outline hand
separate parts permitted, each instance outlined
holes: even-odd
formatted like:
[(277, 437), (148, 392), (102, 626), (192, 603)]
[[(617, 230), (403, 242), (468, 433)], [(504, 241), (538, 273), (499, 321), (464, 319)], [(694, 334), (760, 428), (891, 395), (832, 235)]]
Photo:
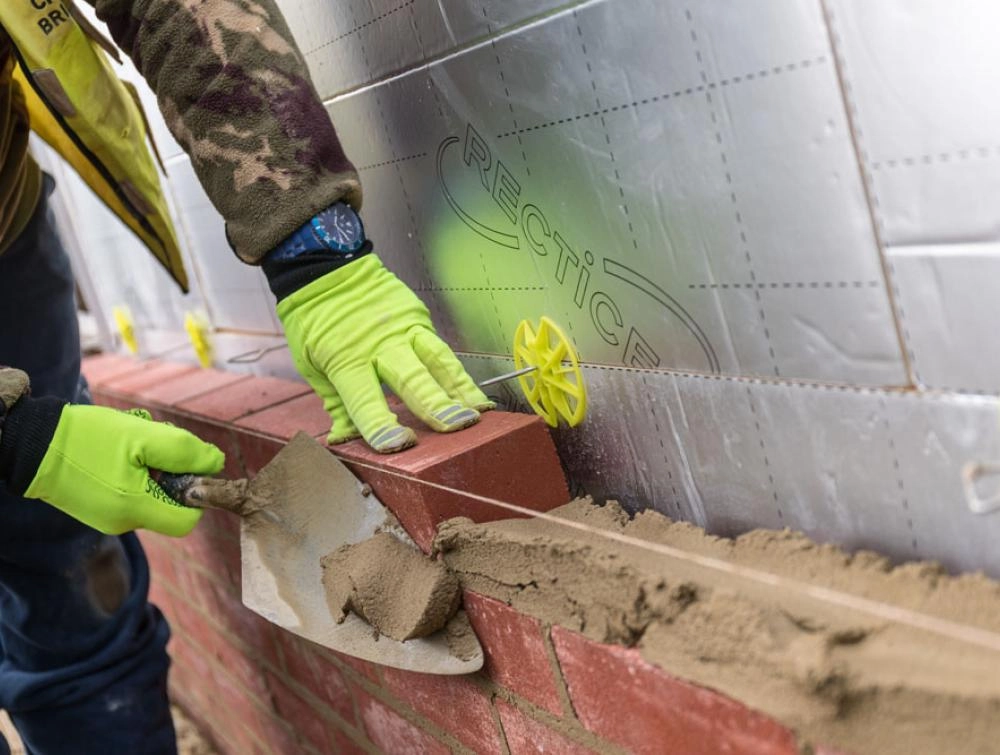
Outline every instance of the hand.
[(66, 405), (63, 409), (52, 440), (24, 497), (41, 499), (82, 522), (106, 534), (117, 534), (141, 528), (173, 536), (183, 536), (192, 530), (202, 515), (202, 510), (185, 507), (173, 501), (150, 476), (149, 468), (170, 472), (209, 475), (218, 473), (224, 465), (224, 454), (215, 446), (201, 441), (189, 432), (165, 423), (153, 422), (147, 412), (128, 413), (97, 406)]
[(280, 301), (277, 307), (297, 369), (321, 397), (333, 423), (327, 440), (331, 445), (362, 436), (374, 450), (386, 454), (415, 445), (416, 433), (401, 424), (389, 409), (380, 385), (384, 381), (422, 421), (438, 432), (450, 432), (467, 427), (479, 420), (479, 412), (495, 407), (471, 379), (449, 347), (436, 335), (427, 308), (416, 295), (384, 266), (375, 254), (369, 254), (309, 283)]

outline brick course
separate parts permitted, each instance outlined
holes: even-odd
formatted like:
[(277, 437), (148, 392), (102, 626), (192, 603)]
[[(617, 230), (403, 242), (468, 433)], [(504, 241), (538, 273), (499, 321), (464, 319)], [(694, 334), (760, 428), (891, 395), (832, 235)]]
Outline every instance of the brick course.
[(477, 426), (458, 433), (442, 434), (427, 430), (404, 408), (393, 405), (402, 423), (415, 428), (419, 445), (399, 455), (384, 455), (374, 452), (360, 439), (336, 447), (335, 452), (345, 463), (360, 462), (351, 468), (394, 513), (419, 546), (428, 552), (439, 522), (457, 516), (465, 516), (479, 522), (508, 518), (513, 515), (505, 509), (420, 483), (425, 481), (545, 512), (569, 501), (569, 494), (556, 452), (545, 425), (539, 418), (503, 412), (486, 412)]
[(369, 739), (383, 752), (392, 753), (415, 752), (430, 755), (446, 755), (451, 752), (449, 747), (403, 717), (396, 711), (361, 690), (356, 691), (360, 716)]
[(684, 752), (688, 755), (712, 755), (723, 752), (795, 755), (799, 752), (793, 733), (775, 721), (713, 691), (678, 679), (642, 659), (638, 651), (594, 642), (564, 628), (554, 627), (552, 635), (559, 661), (576, 714), (587, 729), (636, 753)]
[[(795, 736), (777, 723), (713, 691), (688, 684), (643, 661), (636, 651), (595, 643), (557, 626), (550, 629), (557, 663), (547, 640), (548, 627), (491, 598), (466, 592), (465, 607), (484, 645), (485, 670), (469, 677), (436, 677), (381, 667), (322, 648), (274, 626), (241, 606), (238, 527), (235, 516), (208, 511), (194, 532), (181, 540), (141, 532), (152, 568), (151, 599), (164, 610), (173, 627), (171, 693), (224, 754), (407, 753), (584, 753), (588, 752), (795, 753)], [(420, 545), (427, 548), (438, 521), (460, 514), (482, 521), (510, 516), (510, 512), (420, 484), (423, 479), (539, 510), (549, 510), (570, 498), (554, 447), (540, 419), (491, 411), (479, 426), (451, 436), (418, 431), (422, 443), (404, 454), (386, 457), (372, 453), (359, 441), (333, 450), (354, 468), (398, 516)], [(97, 403), (119, 407), (146, 406), (155, 416), (191, 430), (224, 448), (229, 476), (255, 475), (299, 428), (323, 436), (329, 425), (317, 400), (303, 383), (198, 370), (189, 366), (103, 355), (85, 360), (84, 369)], [(566, 688), (572, 704), (563, 703)]]
[(449, 732), (473, 751), (482, 755), (501, 752), (502, 748), (499, 729), (493, 715), (489, 693), (476, 683), (476, 678), (458, 677), (445, 677), (386, 668), (382, 672), (383, 682), (390, 693), (414, 710), (441, 728)]
[(511, 755), (543, 755), (549, 753), (559, 753), (559, 755), (592, 755), (595, 751), (568, 738), (554, 729), (537, 720), (530, 717), (511, 704), (498, 700), (496, 704), (508, 747)]
[(545, 646), (541, 621), (519, 613), (502, 602), (466, 591), (463, 602), (472, 626), (480, 640), (484, 651), (486, 674), (497, 684), (556, 715), (563, 713), (554, 675)]

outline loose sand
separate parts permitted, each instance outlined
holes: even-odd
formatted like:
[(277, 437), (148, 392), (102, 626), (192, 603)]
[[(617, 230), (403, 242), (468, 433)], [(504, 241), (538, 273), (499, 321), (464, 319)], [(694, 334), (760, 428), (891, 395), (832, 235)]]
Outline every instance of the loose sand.
[(598, 507), (585, 498), (554, 510), (551, 514), (598, 530), (590, 534), (539, 519), (516, 519), (484, 524), (456, 518), (441, 524), (436, 545), (466, 588), (503, 600), (526, 614), (579, 631), (594, 640), (636, 647), (646, 659), (676, 675), (719, 690), (777, 718), (800, 733), (804, 741), (837, 746), (858, 753), (1000, 753), (1000, 652), (841, 606), (802, 591), (754, 582), (734, 574), (607, 539), (599, 531), (614, 532), (764, 572), (1000, 634), (1000, 584), (979, 575), (948, 576), (934, 563), (914, 563), (895, 567), (873, 552), (849, 554), (790, 531), (754, 531), (735, 539), (716, 538), (687, 523), (676, 523), (655, 512), (643, 512), (631, 520), (616, 503)]

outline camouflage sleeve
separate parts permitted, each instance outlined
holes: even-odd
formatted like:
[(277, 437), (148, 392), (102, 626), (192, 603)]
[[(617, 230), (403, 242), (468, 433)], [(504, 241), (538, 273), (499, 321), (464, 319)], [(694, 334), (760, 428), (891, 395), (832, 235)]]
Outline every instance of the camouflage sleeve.
[(274, 0), (90, 0), (117, 43), (131, 57), (155, 93), (170, 130), (189, 155), (205, 191), (226, 221), (228, 235), (240, 259), (258, 264), (263, 256), (320, 210), (341, 199), (359, 208), (362, 190), (355, 169), (345, 155), (329, 117), (311, 81), (304, 60)]

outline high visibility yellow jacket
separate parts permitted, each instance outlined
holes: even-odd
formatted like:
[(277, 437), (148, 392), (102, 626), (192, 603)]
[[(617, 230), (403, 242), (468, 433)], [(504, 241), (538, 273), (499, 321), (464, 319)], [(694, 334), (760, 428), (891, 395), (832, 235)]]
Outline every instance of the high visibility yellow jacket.
[[(129, 55), (154, 91), (170, 131), (187, 152), (207, 195), (225, 219), (230, 242), (239, 258), (253, 265), (318, 211), (341, 199), (360, 207), (361, 191), (356, 171), (345, 156), (328, 115), (311, 82), (305, 62), (273, 0), (90, 0), (119, 47)], [(63, 155), (104, 202), (132, 229), (185, 290), (187, 279), (155, 165), (147, 145), (147, 130), (136, 98), (116, 77), (98, 39), (69, 0), (0, 0), (0, 24), (14, 43), (18, 78), (27, 99), (31, 128)]]
[(117, 78), (100, 47), (71, 16), (66, 7), (41, 0), (9, 0), (0, 6), (0, 23), (13, 42), (16, 61), (14, 76), (26, 98), (31, 128), (64, 157), (111, 210), (131, 228), (183, 289), (187, 290), (187, 277), (155, 164), (146, 143), (146, 128), (143, 116), (129, 89)]

